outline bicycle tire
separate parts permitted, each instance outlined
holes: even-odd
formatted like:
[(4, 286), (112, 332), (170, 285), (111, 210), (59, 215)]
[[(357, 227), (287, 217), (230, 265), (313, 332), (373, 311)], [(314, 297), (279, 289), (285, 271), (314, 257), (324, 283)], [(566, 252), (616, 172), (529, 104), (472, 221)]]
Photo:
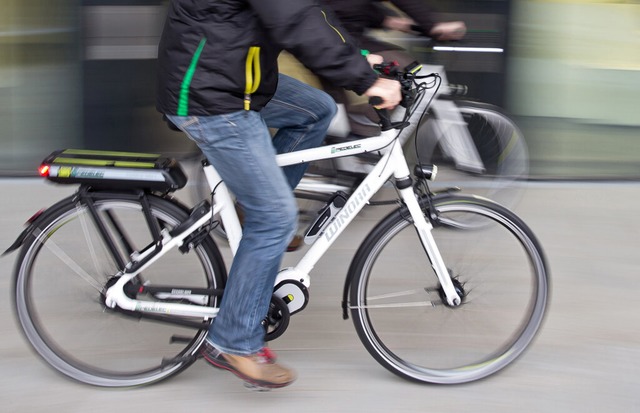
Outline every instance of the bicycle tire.
[[(104, 304), (103, 289), (118, 271), (113, 258), (98, 235), (94, 221), (89, 217), (87, 205), (72, 196), (51, 207), (35, 223), (34, 229), (23, 245), (15, 268), (14, 285), (14, 302), (18, 320), (27, 339), (38, 354), (57, 371), (79, 382), (106, 387), (127, 387), (144, 385), (160, 381), (181, 372), (195, 361), (198, 349), (205, 338), (210, 321), (202, 319), (200, 328), (182, 326), (140, 318), (107, 308)], [(145, 282), (191, 287), (224, 288), (226, 270), (218, 248), (209, 236), (185, 255), (176, 249), (169, 252), (141, 274)], [(138, 249), (148, 244), (152, 238), (143, 216), (140, 201), (113, 193), (109, 198), (95, 201), (95, 206), (103, 219), (109, 213), (124, 229), (129, 241)], [(148, 199), (152, 215), (162, 227), (169, 229), (188, 218), (188, 210), (172, 201), (149, 194)], [(206, 306), (218, 306), (219, 299), (205, 296)], [(116, 242), (114, 226), (110, 224), (109, 232)], [(127, 257), (123, 249), (121, 256)]]
[(498, 107), (485, 103), (462, 100), (455, 102), (460, 112), (484, 166), (484, 172), (470, 172), (456, 166), (453, 158), (456, 154), (445, 154), (439, 143), (443, 133), (436, 128), (432, 112), (419, 126), (417, 148), (419, 160), (426, 164), (437, 164), (439, 172), (438, 179), (434, 184), (434, 188), (458, 186), (471, 190), (474, 194), (484, 196), (509, 208), (513, 208), (519, 200), (522, 190), (517, 183), (528, 178), (529, 168), (528, 148), (523, 134), (515, 122)]
[[(463, 292), (463, 304), (457, 307), (448, 306), (406, 208), (400, 208), (387, 216), (373, 229), (357, 252), (349, 270), (351, 316), (360, 339), (370, 354), (384, 367), (398, 376), (417, 382), (440, 384), (458, 384), (482, 379), (503, 369), (523, 353), (541, 327), (546, 310), (550, 288), (546, 262), (541, 246), (525, 223), (508, 210), (488, 200), (470, 196), (443, 195), (433, 198), (433, 207), (438, 213), (438, 223), (434, 224), (433, 235), (456, 287)], [(468, 220), (458, 215), (475, 214), (473, 221), (480, 219), (487, 221), (481, 227), (465, 225)], [(422, 202), (424, 212), (429, 214), (427, 202), (423, 197)]]

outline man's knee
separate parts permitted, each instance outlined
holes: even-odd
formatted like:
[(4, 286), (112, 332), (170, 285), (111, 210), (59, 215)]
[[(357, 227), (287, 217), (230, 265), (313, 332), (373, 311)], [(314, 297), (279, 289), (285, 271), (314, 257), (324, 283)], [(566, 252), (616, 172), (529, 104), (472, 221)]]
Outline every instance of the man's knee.
[(278, 208), (278, 212), (272, 218), (271, 224), (280, 232), (282, 233), (282, 236), (288, 238), (294, 234), (297, 228), (298, 218), (298, 205), (293, 196), (291, 199), (282, 200)]
[(321, 102), (322, 110), (322, 118), (328, 118), (330, 121), (336, 115), (337, 111), (337, 106), (335, 100), (331, 96), (326, 93), (322, 92), (322, 98)]

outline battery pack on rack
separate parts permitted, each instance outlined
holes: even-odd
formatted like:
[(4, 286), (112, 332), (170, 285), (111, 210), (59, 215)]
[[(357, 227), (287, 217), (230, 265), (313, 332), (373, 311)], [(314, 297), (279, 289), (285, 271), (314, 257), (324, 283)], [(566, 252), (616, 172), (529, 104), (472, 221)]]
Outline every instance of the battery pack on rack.
[(167, 192), (174, 191), (185, 186), (187, 178), (179, 163), (175, 159), (164, 157), (157, 154), (69, 149), (55, 151), (44, 159), (39, 169), (40, 175), (53, 182), (65, 184), (83, 184), (98, 188), (142, 188)]

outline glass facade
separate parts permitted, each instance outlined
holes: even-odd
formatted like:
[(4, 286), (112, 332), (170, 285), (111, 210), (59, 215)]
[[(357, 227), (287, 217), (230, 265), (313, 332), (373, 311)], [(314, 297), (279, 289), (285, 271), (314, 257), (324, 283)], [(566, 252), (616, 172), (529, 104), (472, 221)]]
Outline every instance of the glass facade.
[(640, 37), (637, 32), (640, 19), (640, 2), (626, 0), (518, 0), (513, 5), (511, 38), (512, 52), (509, 59), (508, 96), (508, 105), (511, 111), (520, 117), (531, 151), (533, 173), (545, 176), (610, 178), (621, 177), (640, 178), (640, 118), (636, 109), (640, 104)]
[[(505, 48), (502, 54), (434, 54), (424, 57), (432, 62), (446, 64), (451, 82), (468, 84), (476, 98), (502, 106), (518, 119), (530, 148), (533, 174), (543, 177), (640, 177), (640, 117), (634, 112), (640, 101), (640, 39), (637, 35), (637, 23), (640, 19), (640, 3), (627, 0), (425, 0), (433, 3), (446, 19), (460, 18), (467, 22), (470, 40)], [(154, 107), (155, 52), (167, 1), (153, 0), (86, 0), (80, 3), (67, 0), (4, 0), (0, 23), (0, 175), (32, 175), (40, 160), (52, 150), (67, 147), (98, 149), (148, 151), (178, 154), (193, 150), (193, 146), (182, 134), (168, 131)], [(422, 58), (419, 43), (407, 43), (412, 52)]]
[(4, 0), (0, 19), (0, 171), (4, 174), (27, 174), (49, 151), (61, 146), (76, 146), (80, 139), (80, 128), (82, 117), (82, 106), (80, 96), (80, 63), (78, 9), (67, 0)]

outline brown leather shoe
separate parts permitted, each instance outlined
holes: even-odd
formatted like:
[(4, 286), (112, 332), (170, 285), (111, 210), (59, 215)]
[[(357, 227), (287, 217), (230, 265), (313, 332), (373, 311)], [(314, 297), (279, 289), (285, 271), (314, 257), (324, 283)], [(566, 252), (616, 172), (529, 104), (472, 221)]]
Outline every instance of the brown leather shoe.
[(230, 371), (253, 387), (268, 389), (284, 387), (291, 384), (296, 378), (294, 371), (275, 362), (276, 358), (274, 353), (267, 348), (263, 348), (260, 352), (247, 356), (240, 356), (223, 353), (205, 340), (201, 350), (201, 354), (206, 361), (215, 367)]
[(297, 250), (302, 246), (303, 242), (303, 237), (299, 235), (295, 235), (288, 245), (286, 251), (288, 252), (292, 252)]

